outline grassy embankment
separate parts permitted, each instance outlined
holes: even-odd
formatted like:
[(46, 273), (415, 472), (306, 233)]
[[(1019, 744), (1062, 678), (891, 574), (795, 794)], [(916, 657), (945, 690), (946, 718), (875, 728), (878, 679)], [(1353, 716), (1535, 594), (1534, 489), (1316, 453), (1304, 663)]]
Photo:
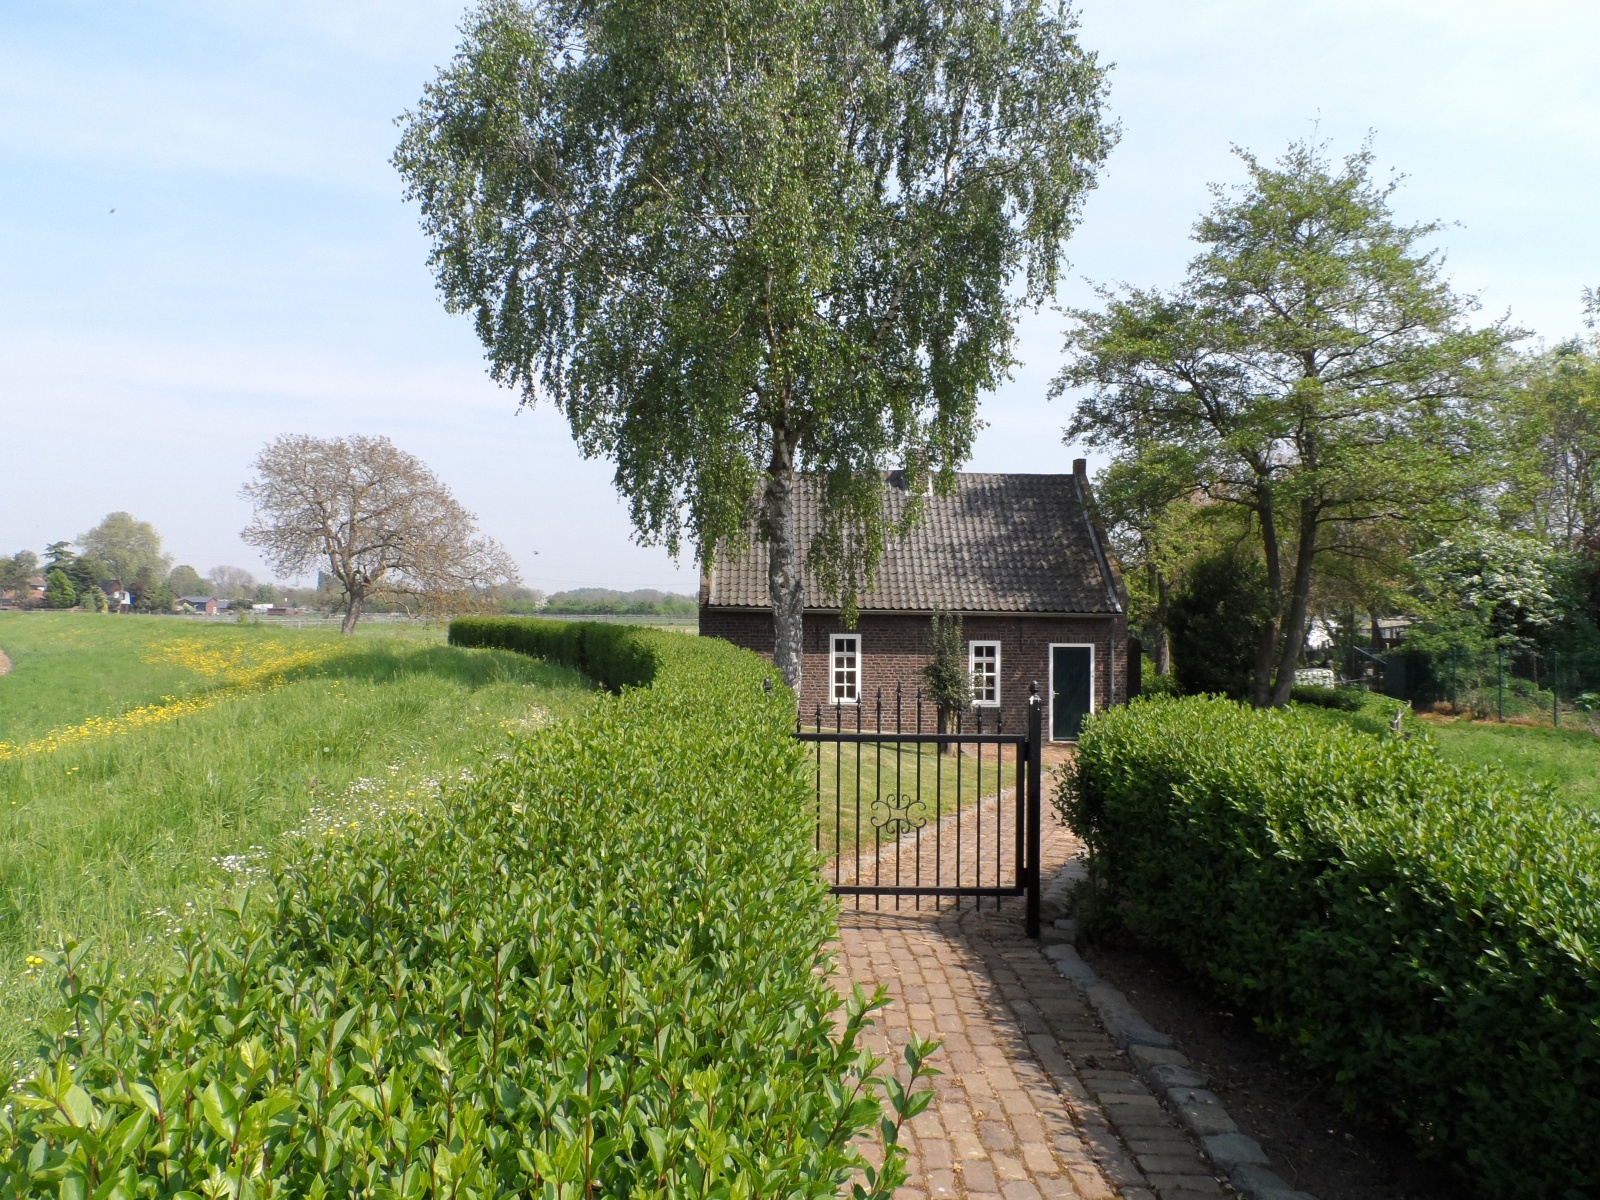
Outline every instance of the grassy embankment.
[[(1463, 765), (1500, 767), (1522, 781), (1547, 787), (1556, 799), (1600, 811), (1600, 738), (1584, 729), (1559, 729), (1544, 725), (1474, 721), (1467, 718), (1425, 717), (1419, 720), (1407, 716), (1408, 728), (1425, 730), (1445, 759)], [(1308, 720), (1347, 726), (1373, 734), (1387, 730), (1397, 702), (1376, 695), (1353, 714), (1301, 705), (1298, 711)]]
[(507, 744), (509, 732), (579, 710), (593, 693), (577, 673), (510, 652), (446, 646), (442, 627), (375, 626), (348, 640), (334, 632), (76, 614), (0, 614), (0, 643), (15, 665), (0, 681), (0, 1054), (12, 1058), (29, 1047), (28, 1021), (46, 999), (28, 967), (29, 952), (63, 934), (87, 939), (124, 962), (162, 950), (166, 932), (226, 887), (250, 882), (290, 831), (346, 827), (383, 808), (429, 803), (441, 776), (457, 773)]

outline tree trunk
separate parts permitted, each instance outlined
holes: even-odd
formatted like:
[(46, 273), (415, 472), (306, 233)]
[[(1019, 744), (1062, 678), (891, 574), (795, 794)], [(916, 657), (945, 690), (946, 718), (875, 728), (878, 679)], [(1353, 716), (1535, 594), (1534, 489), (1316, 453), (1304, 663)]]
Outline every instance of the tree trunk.
[(1272, 665), (1277, 639), (1277, 617), (1281, 610), (1282, 581), (1280, 552), (1270, 484), (1261, 484), (1257, 511), (1261, 522), (1262, 541), (1267, 570), (1270, 614), (1264, 622), (1258, 638), (1253, 683), (1252, 703), (1259, 708), (1268, 706), (1271, 701)]
[(795, 526), (795, 474), (793, 464), (794, 446), (782, 429), (773, 430), (773, 452), (763, 499), (763, 533), (768, 545), (769, 572), (769, 593), (773, 610), (774, 647), (773, 662), (784, 681), (798, 698), (802, 684), (804, 599)]
[(1294, 682), (1294, 673), (1302, 651), (1319, 530), (1319, 514), (1315, 506), (1309, 502), (1302, 506), (1301, 521), (1301, 534), (1297, 550), (1295, 572), (1289, 608), (1282, 621), (1276, 680), (1272, 695), (1272, 705), (1281, 706), (1288, 702)]
[(1157, 577), (1157, 599), (1156, 619), (1152, 631), (1154, 635), (1152, 650), (1152, 654), (1157, 674), (1163, 676), (1171, 675), (1172, 670), (1170, 638), (1166, 623), (1169, 612), (1169, 598), (1170, 586), (1168, 580), (1158, 572)]
[(351, 592), (348, 597), (346, 611), (341, 624), (341, 633), (345, 635), (353, 634), (360, 614), (362, 602), (361, 597)]

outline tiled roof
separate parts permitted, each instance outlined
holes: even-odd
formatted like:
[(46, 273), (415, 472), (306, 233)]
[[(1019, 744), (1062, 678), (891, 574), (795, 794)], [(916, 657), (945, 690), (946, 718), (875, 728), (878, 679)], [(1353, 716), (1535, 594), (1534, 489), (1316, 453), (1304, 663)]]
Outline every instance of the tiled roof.
[[(1109, 559), (1088, 509), (1092, 502), (1084, 475), (962, 474), (951, 497), (925, 497), (922, 520), (903, 540), (889, 540), (872, 584), (858, 600), (860, 610), (1002, 612), (1121, 613), (1126, 598), (1115, 564)], [(709, 581), (709, 603), (714, 606), (769, 607), (766, 545), (753, 539), (744, 550), (730, 555), (720, 551)], [(819, 525), (817, 491), (802, 481), (795, 501), (802, 557)], [(838, 608), (837, 598), (823, 595), (809, 571), (803, 575), (807, 608)], [(893, 474), (886, 489), (888, 516), (898, 518), (908, 499)]]

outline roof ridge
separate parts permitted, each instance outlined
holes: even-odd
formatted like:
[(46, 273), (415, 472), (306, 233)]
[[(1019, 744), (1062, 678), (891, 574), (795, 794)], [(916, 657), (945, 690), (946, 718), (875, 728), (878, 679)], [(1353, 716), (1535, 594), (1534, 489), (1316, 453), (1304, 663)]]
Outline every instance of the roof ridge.
[[(1088, 500), (1073, 473), (957, 472), (960, 485), (950, 496), (925, 498), (922, 519), (902, 538), (890, 538), (871, 586), (863, 590), (858, 605), (862, 610), (928, 611), (936, 605), (963, 611), (1113, 613), (1122, 612)], [(739, 553), (717, 553), (705, 599), (710, 607), (767, 607), (766, 545), (753, 537)], [(821, 521), (819, 488), (797, 488), (796, 523), (803, 554)], [(837, 599), (822, 592), (808, 570), (802, 574), (810, 608), (837, 608)], [(897, 515), (908, 498), (902, 489), (890, 488), (883, 494), (887, 515)]]

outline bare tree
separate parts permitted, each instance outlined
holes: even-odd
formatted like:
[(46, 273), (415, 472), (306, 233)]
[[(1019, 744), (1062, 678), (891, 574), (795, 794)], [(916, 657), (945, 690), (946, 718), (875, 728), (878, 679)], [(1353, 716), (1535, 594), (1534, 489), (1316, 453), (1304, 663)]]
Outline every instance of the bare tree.
[(396, 448), (386, 437), (320, 439), (304, 435), (283, 435), (266, 447), (253, 463), (258, 477), (244, 486), (240, 494), (254, 504), (255, 517), (241, 537), (260, 550), (280, 576), (291, 577), (315, 566), (342, 585), (346, 604), (342, 632), (352, 633), (365, 603), (379, 596), (413, 597), (425, 607), (444, 608), (470, 603), (493, 587), (519, 582), (514, 564), (502, 546), (477, 532), (476, 519), (420, 459)]
[(254, 595), (258, 585), (254, 575), (242, 568), (224, 565), (213, 568), (209, 577), (213, 591), (219, 597), (230, 600), (248, 599)]

